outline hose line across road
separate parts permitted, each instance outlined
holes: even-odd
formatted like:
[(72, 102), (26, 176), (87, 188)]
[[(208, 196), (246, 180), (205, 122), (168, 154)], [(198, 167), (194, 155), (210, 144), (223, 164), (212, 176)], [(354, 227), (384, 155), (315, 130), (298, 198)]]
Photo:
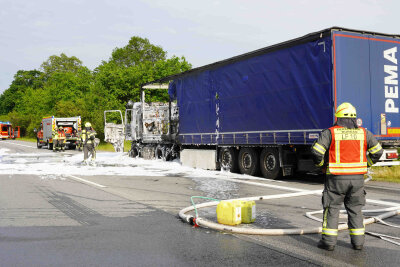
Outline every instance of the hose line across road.
[[(195, 223), (199, 226), (207, 227), (216, 230), (239, 234), (260, 235), (299, 235), (306, 234), (321, 233), (322, 227), (305, 228), (275, 229), (245, 228), (241, 227), (224, 225), (210, 221), (200, 217), (194, 217), (191, 215), (187, 215), (187, 213), (195, 209), (199, 209), (218, 205), (219, 201), (213, 201), (196, 205), (196, 207), (192, 206), (182, 209), (179, 213), (179, 217), (183, 220), (189, 223), (193, 222), (193, 218), (195, 218)], [(400, 204), (392, 202), (388, 202), (379, 200), (367, 200), (367, 203), (370, 203), (390, 206), (390, 208), (386, 208), (373, 210), (366, 210), (362, 212), (385, 212), (377, 216), (364, 219), (364, 224), (366, 225), (377, 222), (390, 217), (400, 214)], [(293, 191), (300, 191), (295, 193), (291, 193), (251, 197), (232, 199), (232, 200), (255, 201), (261, 201), (273, 199), (278, 199), (304, 196), (311, 195), (321, 195), (321, 190), (302, 190), (294, 188), (289, 188)], [(307, 211), (306, 216), (311, 219), (319, 221), (323, 220), (313, 216), (313, 214), (322, 213), (322, 209), (318, 211), (308, 212)], [(338, 225), (338, 230), (348, 229), (348, 225), (345, 223)], [(279, 186), (281, 190), (284, 187)], [(265, 185), (264, 183), (259, 185)]]

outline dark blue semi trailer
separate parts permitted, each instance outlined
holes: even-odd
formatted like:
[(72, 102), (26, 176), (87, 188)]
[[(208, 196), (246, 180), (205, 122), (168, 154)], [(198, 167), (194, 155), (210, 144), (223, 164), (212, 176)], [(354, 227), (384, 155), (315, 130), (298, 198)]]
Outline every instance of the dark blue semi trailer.
[[(310, 146), (318, 137), (321, 130), (332, 126), (336, 107), (343, 102), (351, 102), (357, 109), (358, 123), (372, 132), (387, 149), (399, 146), (400, 128), (398, 78), (398, 60), (400, 49), (400, 36), (361, 31), (334, 27), (298, 38), (164, 78), (145, 85), (144, 89), (157, 84), (168, 83), (171, 101), (176, 101), (179, 112), (179, 126), (176, 133), (169, 141), (178, 145), (181, 149), (181, 161), (192, 161), (196, 158), (204, 159), (204, 155), (214, 155), (215, 166), (251, 175), (261, 174), (265, 177), (274, 179), (282, 175), (290, 175), (297, 171), (307, 171), (314, 168), (310, 156)], [(383, 157), (397, 158), (397, 150), (389, 150)], [(206, 150), (213, 154), (200, 154)]]

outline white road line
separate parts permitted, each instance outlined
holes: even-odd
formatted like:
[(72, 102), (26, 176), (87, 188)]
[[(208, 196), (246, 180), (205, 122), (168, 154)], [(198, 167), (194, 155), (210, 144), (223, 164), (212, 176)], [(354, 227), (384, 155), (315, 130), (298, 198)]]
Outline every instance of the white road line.
[[(290, 187), (275, 185), (262, 183), (246, 181), (236, 179), (219, 177), (215, 177), (215, 179), (217, 179), (229, 181), (238, 183), (242, 183), (251, 185), (265, 187), (283, 190), (298, 192), (302, 192), (309, 191), (308, 189), (299, 189), (294, 187)], [(321, 190), (322, 193), (322, 187), (320, 190)]]
[(68, 175), (68, 177), (73, 178), (71, 179), (76, 180), (84, 183), (89, 184), (102, 188), (106, 188), (106, 186), (93, 182), (71, 175)]
[(12, 143), (8, 142), (7, 144), (10, 144), (20, 146), (32, 148), (37, 148), (35, 146), (21, 145), (23, 144)]
[(367, 202), (371, 203), (384, 205), (391, 206), (396, 206), (400, 207), (400, 203), (394, 202), (385, 201), (379, 200), (367, 199)]
[[(293, 187), (280, 186), (254, 182), (243, 181), (235, 179), (219, 177), (215, 179), (219, 179), (238, 183), (242, 183), (251, 185), (256, 186), (267, 187), (282, 190), (294, 191), (295, 192), (303, 193), (306, 195), (313, 195), (311, 194), (318, 195), (322, 195), (322, 188), (317, 190), (313, 190), (301, 189)], [(386, 201), (370, 199), (365, 200), (369, 203), (384, 205), (393, 207), (400, 207), (400, 203)]]

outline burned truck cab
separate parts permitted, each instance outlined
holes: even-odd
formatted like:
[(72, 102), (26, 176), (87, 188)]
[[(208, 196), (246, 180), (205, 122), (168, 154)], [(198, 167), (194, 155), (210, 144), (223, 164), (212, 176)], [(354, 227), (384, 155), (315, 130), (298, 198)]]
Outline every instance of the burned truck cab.
[[(158, 158), (166, 160), (171, 160), (179, 156), (178, 148), (176, 144), (176, 138), (178, 131), (178, 125), (179, 121), (178, 114), (178, 108), (176, 102), (155, 102), (147, 103), (145, 100), (145, 90), (152, 89), (167, 89), (168, 85), (150, 85), (151, 89), (146, 87), (142, 88), (141, 102), (134, 102), (130, 100), (126, 106), (124, 120), (124, 139), (131, 142), (131, 148), (128, 154), (132, 157), (139, 156), (148, 159)], [(118, 135), (122, 138), (122, 132), (111, 131), (111, 128), (121, 127), (116, 124), (106, 123), (105, 128), (106, 141), (112, 143), (121, 139), (112, 135)], [(105, 111), (108, 112), (117, 112), (115, 111)]]

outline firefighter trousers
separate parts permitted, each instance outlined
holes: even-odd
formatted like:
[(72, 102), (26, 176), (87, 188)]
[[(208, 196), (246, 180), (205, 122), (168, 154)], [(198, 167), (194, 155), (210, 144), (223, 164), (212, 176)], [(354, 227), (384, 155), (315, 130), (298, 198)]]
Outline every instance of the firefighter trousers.
[(337, 241), (339, 217), (339, 214), (342, 204), (344, 204), (348, 217), (348, 226), (352, 245), (363, 245), (365, 237), (365, 228), (363, 222), (362, 208), (365, 204), (365, 195), (363, 175), (328, 175), (325, 180), (324, 189), (322, 199), (322, 203), (324, 210), (323, 214), (322, 237), (322, 241), (327, 245), (335, 245)]
[(66, 139), (53, 139), (53, 151), (59, 150), (63, 150), (64, 152), (65, 148), (65, 145), (64, 140)]
[(89, 157), (89, 152), (91, 155), (91, 157), (93, 161), (96, 157), (96, 154), (95, 147), (93, 143), (87, 143), (89, 144), (84, 144), (83, 147), (84, 156), (84, 160), (87, 160)]

